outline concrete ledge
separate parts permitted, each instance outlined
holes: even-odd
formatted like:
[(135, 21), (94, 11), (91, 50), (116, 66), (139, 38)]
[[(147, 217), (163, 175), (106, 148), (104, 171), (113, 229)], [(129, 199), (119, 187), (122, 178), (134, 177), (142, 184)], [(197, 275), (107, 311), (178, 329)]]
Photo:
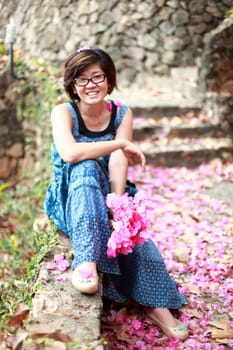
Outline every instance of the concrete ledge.
[(65, 282), (58, 282), (57, 277), (61, 274), (59, 270), (48, 271), (46, 267), (47, 261), (53, 260), (54, 254), (63, 253), (67, 260), (71, 255), (69, 241), (64, 235), (59, 233), (59, 245), (53, 249), (49, 257), (46, 258), (41, 265), (38, 277), (36, 282), (37, 286), (37, 291), (33, 299), (31, 315), (31, 321), (27, 329), (32, 338), (47, 338), (52, 339), (61, 343), (64, 349), (86, 350), (87, 349), (103, 350), (100, 338), (100, 317), (102, 308), (101, 287), (96, 295), (91, 296), (83, 295), (73, 288), (71, 281), (72, 270), (65, 271), (67, 279)]

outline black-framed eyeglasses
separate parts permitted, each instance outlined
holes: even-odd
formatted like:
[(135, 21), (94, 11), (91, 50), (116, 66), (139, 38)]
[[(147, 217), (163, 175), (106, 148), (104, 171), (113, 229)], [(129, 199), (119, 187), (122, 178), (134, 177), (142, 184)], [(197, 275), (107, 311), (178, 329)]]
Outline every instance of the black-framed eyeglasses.
[(105, 80), (106, 76), (105, 74), (97, 74), (90, 78), (80, 77), (79, 77), (75, 79), (74, 80), (75, 85), (80, 86), (86, 86), (90, 81), (94, 84), (98, 84), (103, 82)]

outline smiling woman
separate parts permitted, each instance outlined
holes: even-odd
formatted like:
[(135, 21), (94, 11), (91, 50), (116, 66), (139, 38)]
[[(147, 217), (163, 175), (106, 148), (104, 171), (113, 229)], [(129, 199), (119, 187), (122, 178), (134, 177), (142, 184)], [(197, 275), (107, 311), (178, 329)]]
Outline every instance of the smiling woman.
[[(97, 72), (93, 71), (92, 74), (99, 75), (104, 74), (105, 77), (97, 81), (91, 82), (94, 84), (98, 84), (102, 82), (107, 78), (107, 83), (108, 89), (107, 93), (109, 94), (117, 87), (116, 78), (116, 71), (115, 66), (110, 56), (105, 53), (99, 49), (91, 49), (84, 47), (74, 52), (66, 59), (65, 64), (65, 68), (69, 67), (70, 68), (65, 70), (64, 79), (64, 86), (65, 90), (69, 97), (73, 100), (80, 100), (80, 97), (74, 89), (72, 83), (76, 82), (77, 86), (85, 86), (89, 83), (88, 76), (87, 70), (84, 77), (84, 71), (87, 67), (97, 63), (98, 67)], [(77, 82), (77, 77), (78, 79), (78, 85)], [(85, 83), (83, 83), (83, 78), (84, 80)]]
[(99, 282), (98, 272), (103, 273), (103, 297), (117, 302), (133, 300), (144, 306), (146, 315), (168, 335), (184, 340), (188, 335), (188, 331), (171, 313), (168, 308), (178, 309), (186, 300), (178, 291), (175, 283), (168, 274), (163, 260), (154, 243), (150, 240), (143, 244), (135, 247), (130, 255), (121, 254), (110, 259), (107, 254), (107, 245), (112, 232), (112, 228), (110, 223), (113, 212), (107, 206), (106, 199), (109, 192), (121, 196), (127, 192), (129, 196), (136, 198), (137, 187), (127, 180), (128, 170), (128, 163), (134, 164), (139, 163), (144, 169), (145, 163), (145, 156), (137, 146), (132, 142), (133, 126), (133, 114), (127, 105), (110, 100), (106, 100), (106, 96), (111, 93), (116, 86), (116, 69), (111, 57), (101, 49), (94, 49), (84, 48), (76, 51), (69, 56), (65, 62), (64, 85), (65, 91), (72, 101), (56, 106), (52, 111), (51, 115), (53, 134), (52, 152), (53, 172), (53, 178), (47, 192), (45, 203), (45, 209), (48, 215), (63, 232), (70, 238), (74, 256), (72, 264), (73, 272), (72, 282), (75, 289), (83, 293), (93, 294), (98, 290)]

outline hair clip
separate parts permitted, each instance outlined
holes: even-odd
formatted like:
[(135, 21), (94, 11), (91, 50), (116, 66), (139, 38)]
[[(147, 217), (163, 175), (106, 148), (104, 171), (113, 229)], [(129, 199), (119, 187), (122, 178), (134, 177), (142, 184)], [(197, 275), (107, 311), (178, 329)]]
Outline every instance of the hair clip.
[(84, 47), (81, 47), (77, 49), (77, 53), (81, 52), (85, 50), (90, 50), (90, 47), (86, 46), (82, 46)]

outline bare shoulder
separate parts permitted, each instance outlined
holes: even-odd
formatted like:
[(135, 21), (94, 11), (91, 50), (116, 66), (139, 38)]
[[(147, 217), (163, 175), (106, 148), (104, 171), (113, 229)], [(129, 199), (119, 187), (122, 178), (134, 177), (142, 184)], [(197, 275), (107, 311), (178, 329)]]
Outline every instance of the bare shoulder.
[(69, 111), (69, 108), (67, 103), (62, 103), (60, 104), (59, 104), (53, 107), (55, 108), (52, 109), (52, 113), (55, 112), (53, 113), (58, 113), (66, 111)]
[(51, 115), (52, 120), (55, 119), (59, 118), (60, 119), (61, 117), (65, 118), (69, 117), (70, 118), (71, 116), (69, 108), (67, 104), (68, 103), (57, 104), (52, 110)]
[(133, 119), (133, 113), (131, 108), (127, 106), (127, 108), (124, 115), (123, 120), (126, 119), (130, 120)]
[(133, 112), (131, 108), (129, 106), (126, 111), (126, 114), (132, 117), (133, 116)]
[(127, 108), (126, 108), (123, 116), (122, 117), (121, 121), (117, 130), (116, 138), (122, 138), (126, 139), (130, 141), (132, 140), (133, 120), (133, 113), (131, 109), (127, 106)]

